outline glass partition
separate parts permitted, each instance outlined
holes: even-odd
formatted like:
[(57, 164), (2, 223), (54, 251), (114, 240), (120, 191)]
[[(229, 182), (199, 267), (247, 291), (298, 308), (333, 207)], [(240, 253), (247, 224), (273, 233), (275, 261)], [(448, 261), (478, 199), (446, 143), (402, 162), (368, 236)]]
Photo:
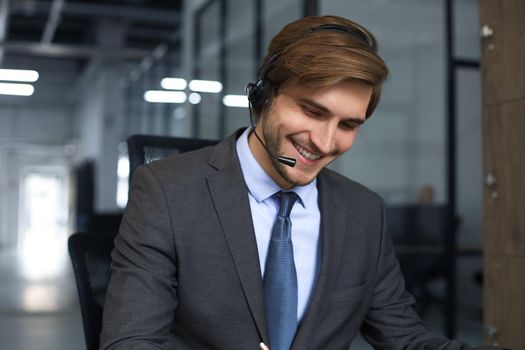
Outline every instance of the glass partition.
[(454, 52), (456, 57), (464, 59), (472, 59), (479, 60), (480, 56), (480, 40), (472, 40), (479, 38), (479, 32), (480, 28), (479, 21), (479, 3), (475, 0), (453, 0), (453, 6), (454, 16), (453, 20), (454, 32)]
[(442, 204), (445, 200), (445, 103), (444, 15), (442, 2), (423, 2), (415, 0), (403, 0), (392, 2), (373, 0), (365, 3), (356, 1), (320, 1), (321, 14), (334, 14), (346, 17), (364, 25), (372, 31), (378, 40), (380, 54), (390, 68), (390, 75), (383, 89), (382, 99), (374, 115), (363, 126), (352, 149), (334, 164), (333, 168), (379, 192), (388, 203), (406, 203), (415, 202), (419, 191), (424, 187), (431, 187), (435, 195), (434, 201)]
[[(255, 80), (255, 72), (256, 68), (254, 51), (256, 47), (255, 38), (256, 23), (255, 16), (255, 1), (232, 0), (228, 0), (227, 13), (226, 36), (226, 68), (225, 91), (225, 95), (245, 95), (245, 88), (247, 83)], [(232, 107), (225, 107), (225, 124), (223, 129), (225, 137), (238, 128), (250, 125), (248, 110), (244, 107)]]
[[(214, 0), (209, 2), (197, 12), (195, 20), (195, 32), (194, 73), (193, 78), (202, 80), (221, 81), (221, 47), (222, 43), (221, 32), (221, 26), (224, 19), (221, 12), (224, 0)], [(219, 137), (220, 123), (220, 119), (222, 104), (221, 97), (219, 93), (198, 92), (201, 98), (200, 103), (194, 105), (194, 111), (193, 115), (194, 121), (194, 132), (196, 137), (203, 138), (215, 139)]]
[(263, 57), (266, 53), (266, 50), (272, 38), (287, 24), (302, 17), (303, 1), (297, 0), (278, 1), (262, 0), (263, 4), (262, 14), (263, 22), (262, 48), (263, 52)]

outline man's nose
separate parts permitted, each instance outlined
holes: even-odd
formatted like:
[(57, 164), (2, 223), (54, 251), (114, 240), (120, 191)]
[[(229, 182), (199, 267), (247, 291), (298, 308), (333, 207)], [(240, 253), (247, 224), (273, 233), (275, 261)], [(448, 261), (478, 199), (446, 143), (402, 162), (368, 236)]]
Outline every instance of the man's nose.
[(327, 121), (320, 126), (313, 130), (312, 135), (312, 141), (320, 151), (324, 154), (330, 154), (335, 148), (335, 138), (337, 130), (337, 123)]

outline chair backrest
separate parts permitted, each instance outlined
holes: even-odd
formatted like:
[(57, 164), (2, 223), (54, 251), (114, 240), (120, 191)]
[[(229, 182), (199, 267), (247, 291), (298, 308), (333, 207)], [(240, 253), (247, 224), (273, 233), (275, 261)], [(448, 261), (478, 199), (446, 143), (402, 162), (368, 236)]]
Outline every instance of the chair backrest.
[(401, 270), (404, 276), (407, 290), (414, 295), (417, 301), (418, 311), (423, 314), (432, 302), (445, 300), (437, 294), (429, 293), (432, 289), (431, 282), (437, 279), (448, 278), (447, 269), (446, 238), (449, 232), (448, 209), (447, 205), (430, 205), (426, 206), (410, 205), (402, 205), (400, 206), (388, 206), (386, 212), (388, 228), (396, 245), (396, 251)]
[(116, 232), (79, 232), (70, 236), (68, 240), (68, 248), (74, 270), (82, 316), (86, 344), (88, 350), (94, 350), (99, 348), (99, 339), (102, 323), (102, 313), (107, 286), (109, 281), (110, 271), (111, 253)]
[(127, 138), (129, 162), (130, 160), (130, 171), (129, 176), (130, 180), (135, 169), (142, 164), (147, 164), (156, 160), (165, 158), (172, 154), (182, 153), (198, 149), (207, 146), (211, 146), (217, 144), (217, 140), (186, 138), (165, 136), (147, 135), (133, 135)]
[(388, 206), (386, 211), (388, 228), (392, 235), (395, 243), (401, 245), (444, 245), (446, 241), (446, 235), (449, 229), (447, 220), (448, 208), (446, 205), (430, 205), (426, 206), (410, 205), (400, 205), (398, 206)]

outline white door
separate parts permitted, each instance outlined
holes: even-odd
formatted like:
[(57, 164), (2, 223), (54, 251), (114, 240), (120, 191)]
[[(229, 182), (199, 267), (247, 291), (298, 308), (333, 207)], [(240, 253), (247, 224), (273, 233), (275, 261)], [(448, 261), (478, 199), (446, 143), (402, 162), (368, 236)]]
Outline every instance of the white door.
[(68, 173), (66, 167), (56, 166), (29, 166), (21, 169), (20, 179), (19, 218), (19, 237), (18, 241), (20, 253), (22, 272), (24, 276), (30, 279), (43, 279), (57, 276), (64, 269), (67, 256), (68, 189)]

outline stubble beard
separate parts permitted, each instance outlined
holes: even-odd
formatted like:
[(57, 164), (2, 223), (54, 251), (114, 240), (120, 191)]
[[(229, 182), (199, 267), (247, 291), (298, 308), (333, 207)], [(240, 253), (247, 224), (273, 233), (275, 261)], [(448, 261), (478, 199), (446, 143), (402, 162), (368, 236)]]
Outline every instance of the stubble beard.
[[(274, 131), (267, 119), (268, 116), (262, 120), (262, 126), (263, 140), (265, 143), (267, 148), (272, 155), (277, 156), (282, 155), (279, 145), (280, 141), (276, 131)], [(291, 187), (300, 186), (306, 185), (312, 182), (315, 177), (308, 181), (304, 182), (299, 181), (298, 179), (291, 176), (289, 172), (289, 166), (279, 162), (275, 157), (269, 156), (273, 167), (279, 176), (281, 176)]]

